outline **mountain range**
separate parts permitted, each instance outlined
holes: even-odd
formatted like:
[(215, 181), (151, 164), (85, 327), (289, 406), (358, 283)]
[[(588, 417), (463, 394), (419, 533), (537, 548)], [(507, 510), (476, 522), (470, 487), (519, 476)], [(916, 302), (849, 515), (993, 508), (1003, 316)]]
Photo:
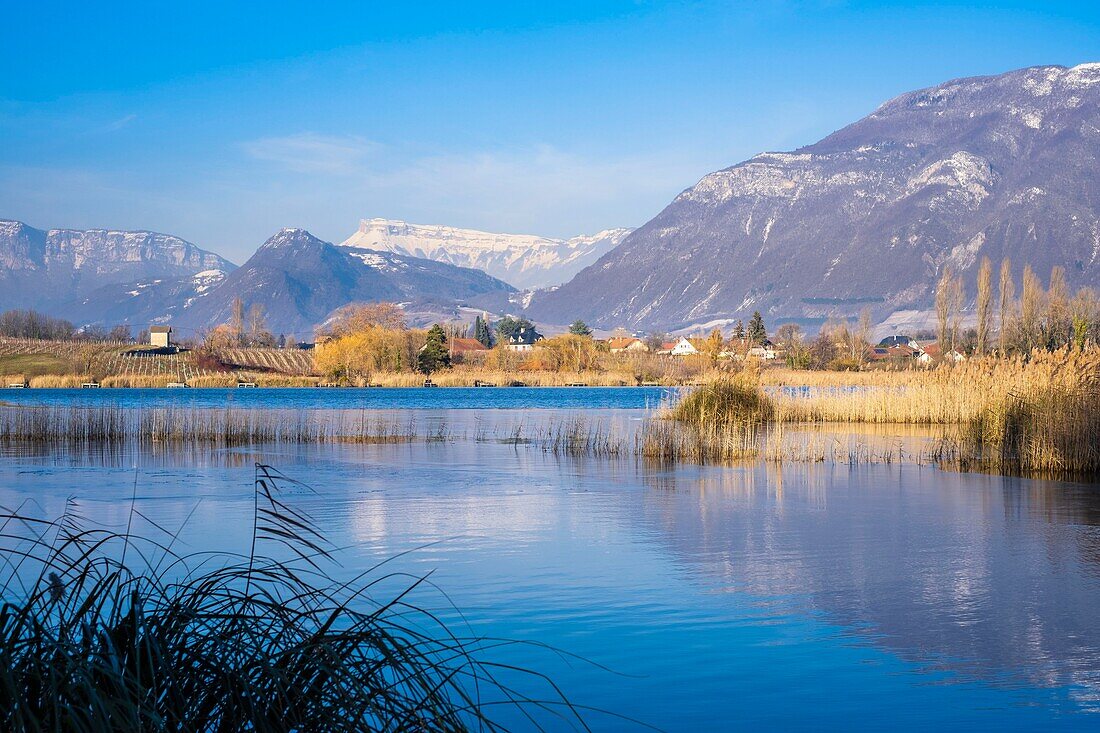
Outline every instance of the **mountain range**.
[(606, 230), (590, 236), (579, 236), (566, 240), (529, 235), (502, 234), (443, 226), (410, 224), (402, 221), (376, 218), (361, 221), (358, 230), (341, 244), (345, 247), (385, 252), (430, 259), (463, 267), (479, 269), (520, 289), (542, 288), (564, 283), (617, 245), (632, 230), (623, 228)]
[(480, 271), (425, 259), (384, 252), (354, 250), (322, 241), (304, 230), (287, 228), (272, 236), (242, 265), (179, 311), (172, 321), (191, 330), (229, 321), (233, 301), (239, 297), (246, 306), (260, 302), (265, 308), (269, 329), (308, 338), (316, 324), (323, 323), (335, 310), (351, 302), (388, 301), (402, 304), (413, 325), (456, 318), (461, 307), (499, 311), (506, 306), (515, 288)]
[(284, 229), (266, 241), (241, 267), (175, 236), (140, 231), (37, 229), (17, 221), (0, 220), (0, 309), (35, 309), (85, 325), (130, 325), (137, 328), (168, 322), (188, 336), (229, 320), (234, 299), (240, 297), (247, 307), (257, 302), (264, 306), (269, 329), (305, 338), (336, 309), (351, 302), (386, 300), (404, 304), (413, 325), (460, 317), (459, 308), (503, 310), (516, 291), (511, 286), (480, 271), (416, 257), (344, 248), (318, 239), (302, 229)]
[[(391, 300), (404, 304), (414, 323), (472, 317), (473, 310), (522, 313), (543, 324), (566, 324), (579, 317), (595, 327), (682, 330), (725, 326), (759, 309), (770, 324), (791, 320), (812, 326), (834, 316), (851, 317), (868, 307), (879, 322), (897, 323), (931, 308), (936, 283), (945, 266), (963, 274), (971, 295), (980, 258), (1011, 258), (1017, 282), (1024, 263), (1045, 276), (1053, 266), (1065, 267), (1069, 286), (1100, 285), (1100, 64), (1034, 67), (995, 76), (965, 78), (898, 96), (862, 119), (809, 146), (790, 152), (765, 153), (704, 177), (643, 226), (566, 240), (489, 233), (381, 219), (366, 220), (341, 246), (325, 242), (298, 228), (279, 231), (241, 267), (178, 237), (142, 231), (36, 229), (18, 221), (0, 220), (0, 308), (34, 308), (87, 325), (171, 323), (185, 329), (204, 329), (228, 319), (234, 298), (265, 305), (271, 330), (304, 335), (350, 301)], [(520, 294), (515, 289), (550, 286)]]
[(1012, 258), (1017, 283), (1024, 262), (1045, 276), (1055, 264), (1066, 268), (1069, 285), (1100, 285), (1100, 63), (1073, 67), (1043, 66), (992, 76), (966, 78), (901, 95), (855, 123), (794, 152), (766, 153), (706, 176), (674, 199), (665, 209), (564, 286), (533, 296), (528, 315), (543, 321), (562, 324), (579, 317), (596, 326), (680, 329), (722, 326), (760, 309), (770, 324), (787, 320), (819, 323), (829, 316), (852, 316), (868, 306), (879, 321), (930, 308), (938, 275), (948, 264), (967, 279), (970, 294), (980, 258)]
[[(140, 301), (149, 301), (141, 284), (156, 285), (158, 291), (174, 290), (184, 298), (194, 276), (204, 272), (203, 281), (233, 271), (234, 265), (223, 258), (177, 237), (147, 231), (87, 230), (58, 229), (40, 230), (17, 221), (0, 220), (0, 309), (23, 308), (39, 309), (57, 315), (76, 315), (94, 302), (107, 308), (125, 301), (117, 293), (139, 288)], [(101, 320), (100, 305), (95, 305), (88, 313), (95, 320)]]

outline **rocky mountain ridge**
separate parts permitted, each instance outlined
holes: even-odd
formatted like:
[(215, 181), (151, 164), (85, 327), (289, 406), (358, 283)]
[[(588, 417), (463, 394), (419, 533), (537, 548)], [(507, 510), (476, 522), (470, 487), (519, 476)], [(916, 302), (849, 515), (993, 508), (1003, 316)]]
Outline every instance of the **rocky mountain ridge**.
[(533, 296), (528, 313), (538, 319), (566, 323), (577, 316), (602, 327), (683, 328), (722, 326), (760, 309), (771, 323), (792, 320), (814, 324), (832, 316), (852, 316), (869, 306), (878, 320), (930, 308), (939, 272), (948, 264), (972, 283), (981, 257), (1012, 259), (1017, 280), (1025, 262), (1045, 276), (1055, 264), (1066, 268), (1070, 286), (1100, 284), (1100, 63), (1072, 67), (1040, 66), (995, 76), (962, 79), (901, 95), (863, 119), (807, 147), (789, 153), (767, 153), (706, 176), (614, 249), (562, 287)]
[(234, 298), (264, 306), (269, 329), (305, 338), (334, 310), (353, 301), (392, 301), (404, 304), (413, 322), (453, 317), (459, 308), (506, 309), (514, 288), (478, 270), (392, 253), (345, 248), (321, 241), (302, 229), (284, 229), (266, 241), (241, 268), (178, 237), (154, 233), (105, 230), (41, 230), (6, 219), (0, 222), (0, 309), (34, 309), (84, 325), (131, 325), (136, 331), (151, 324), (172, 324), (182, 336), (195, 335), (229, 319)]
[(249, 260), (174, 314), (171, 321), (186, 330), (197, 330), (230, 320), (233, 301), (239, 297), (246, 308), (257, 302), (263, 305), (269, 330), (308, 339), (316, 325), (325, 321), (336, 309), (353, 302), (391, 301), (402, 305), (415, 326), (426, 320), (446, 319), (461, 307), (497, 309), (505, 306), (514, 288), (480, 271), (395, 253), (353, 250), (322, 241), (303, 229), (286, 228), (268, 239)]
[(178, 237), (147, 231), (48, 229), (37, 229), (15, 220), (0, 220), (0, 309), (17, 308), (35, 308), (77, 319), (82, 302), (86, 299), (98, 300), (100, 291), (113, 290), (147, 289), (154, 284), (188, 281), (200, 272), (229, 273), (236, 267), (231, 262)]

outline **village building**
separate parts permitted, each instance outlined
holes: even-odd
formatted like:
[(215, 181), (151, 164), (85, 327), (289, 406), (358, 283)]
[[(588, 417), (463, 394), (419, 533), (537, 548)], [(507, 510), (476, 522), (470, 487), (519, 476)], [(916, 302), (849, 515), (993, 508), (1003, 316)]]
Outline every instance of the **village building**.
[(649, 351), (648, 346), (642, 340), (635, 337), (611, 337), (607, 342), (610, 353), (631, 352), (645, 352)]
[(777, 358), (778, 353), (773, 344), (765, 339), (764, 343), (752, 346), (748, 351), (748, 357), (764, 360), (773, 360)]
[(150, 345), (154, 347), (167, 349), (171, 347), (171, 338), (172, 328), (169, 326), (152, 326), (149, 330)]
[(919, 352), (921, 348), (918, 342), (914, 339), (905, 335), (892, 335), (884, 338), (879, 342), (877, 346), (882, 348), (903, 347)]
[(758, 345), (749, 339), (731, 339), (719, 354), (720, 359), (738, 359), (753, 358), (763, 360), (773, 360), (779, 357), (780, 352), (770, 340), (766, 339)]
[(468, 354), (487, 352), (491, 350), (475, 338), (451, 338), (448, 343), (449, 350), (451, 357), (461, 361)]
[(941, 361), (949, 361), (957, 363), (965, 361), (966, 357), (957, 350), (950, 350), (946, 354), (942, 353), (941, 347), (936, 343), (923, 346), (920, 354), (916, 359), (922, 364), (932, 364)]
[(688, 338), (682, 337), (672, 345), (668, 352), (675, 356), (682, 356), (693, 355), (699, 353), (699, 349)]
[(509, 337), (507, 345), (508, 349), (514, 351), (528, 351), (533, 350), (535, 344), (544, 338), (533, 328), (524, 327)]
[(906, 342), (886, 346), (880, 345), (872, 348), (870, 354), (870, 361), (884, 361), (888, 360), (902, 362), (918, 358), (924, 353), (919, 346), (912, 346)]

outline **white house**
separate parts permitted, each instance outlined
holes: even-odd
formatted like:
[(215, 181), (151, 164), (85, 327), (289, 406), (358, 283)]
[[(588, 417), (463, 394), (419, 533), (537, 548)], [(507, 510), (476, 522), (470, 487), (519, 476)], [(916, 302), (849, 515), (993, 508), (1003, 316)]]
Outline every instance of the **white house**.
[(769, 342), (765, 343), (766, 344), (752, 346), (748, 351), (748, 356), (759, 359), (766, 360), (773, 360), (777, 358), (777, 353), (773, 345)]
[[(922, 348), (921, 353), (917, 356), (917, 360), (922, 364), (930, 364), (936, 362), (941, 357), (941, 351), (938, 344), (930, 344)], [(965, 361), (966, 357), (956, 350), (952, 350), (943, 355), (943, 361), (948, 361), (957, 363)]]
[(699, 353), (695, 346), (685, 337), (681, 337), (672, 348), (670, 352), (672, 355), (679, 356), (691, 355)]

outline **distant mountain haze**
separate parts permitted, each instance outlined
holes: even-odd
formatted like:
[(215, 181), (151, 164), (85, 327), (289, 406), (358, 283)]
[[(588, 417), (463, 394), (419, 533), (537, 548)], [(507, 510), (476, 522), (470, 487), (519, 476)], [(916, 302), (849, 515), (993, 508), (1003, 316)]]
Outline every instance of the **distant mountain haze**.
[(683, 328), (722, 325), (760, 309), (770, 323), (799, 319), (814, 322), (833, 315), (852, 316), (869, 306), (878, 320), (931, 307), (937, 277), (946, 264), (966, 276), (970, 297), (980, 259), (1011, 257), (1017, 282), (1025, 262), (1045, 279), (1053, 265), (1065, 266), (1070, 286), (1100, 284), (1100, 63), (1068, 68), (1048, 65), (999, 75), (961, 79), (896, 97), (867, 117), (807, 147), (788, 153), (766, 153), (709, 175), (679, 195), (668, 207), (564, 286), (532, 297), (528, 316), (561, 324), (579, 317), (598, 327)]
[(632, 230), (623, 228), (606, 230), (589, 236), (579, 236), (566, 240), (529, 235), (503, 234), (444, 226), (410, 224), (402, 221), (376, 218), (361, 221), (358, 230), (341, 244), (345, 247), (387, 252), (430, 259), (463, 267), (477, 268), (520, 289), (542, 288), (564, 283), (617, 245)]

